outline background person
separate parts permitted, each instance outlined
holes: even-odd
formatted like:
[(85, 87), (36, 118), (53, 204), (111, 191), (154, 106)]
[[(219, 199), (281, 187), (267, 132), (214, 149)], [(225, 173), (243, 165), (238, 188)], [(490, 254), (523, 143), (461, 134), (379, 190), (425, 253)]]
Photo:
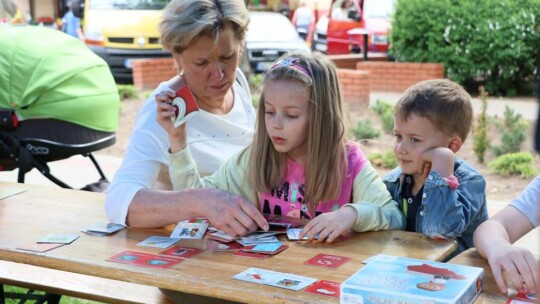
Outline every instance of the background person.
[[(198, 169), (204, 174), (210, 174), (216, 171), (225, 160), (248, 145), (252, 139), (255, 117), (247, 82), (241, 71), (237, 69), (249, 20), (248, 12), (242, 0), (173, 0), (165, 7), (160, 25), (161, 42), (172, 54), (175, 62), (181, 71), (179, 75), (159, 85), (140, 110), (123, 162), (107, 192), (106, 213), (111, 222), (138, 227), (159, 227), (195, 217), (205, 217), (216, 227), (232, 235), (242, 235), (258, 227), (267, 227), (266, 221), (257, 209), (240, 196), (216, 190), (195, 189), (173, 192), (168, 172), (169, 162), (167, 154), (168, 134), (156, 121), (156, 101), (168, 101), (175, 96), (174, 92), (185, 84), (189, 86), (200, 109), (199, 113), (190, 120), (187, 135)], [(168, 130), (173, 133), (178, 131)]]
[(335, 8), (332, 13), (331, 18), (335, 20), (344, 20), (342, 21), (351, 20), (348, 16), (350, 10), (353, 5), (353, 4), (352, 0), (343, 0), (340, 5), (340, 7)]
[(292, 24), (296, 27), (297, 31), (303, 39), (307, 41), (311, 41), (311, 39), (315, 22), (315, 17), (314, 13), (312, 9), (308, 7), (306, 1), (302, 0), (299, 6), (295, 11), (292, 18)]
[(67, 12), (62, 19), (62, 31), (69, 35), (82, 40), (84, 39), (84, 36), (81, 29), (80, 18), (75, 16), (73, 12), (72, 3), (73, 2), (69, 1), (65, 3), (68, 10)]
[(410, 87), (398, 101), (394, 109), (394, 134), (395, 138), (394, 153), (400, 165), (385, 176), (384, 181), (392, 196), (401, 206), (403, 214), (407, 217), (407, 231), (415, 231), (436, 239), (457, 239), (458, 248), (455, 254), (473, 246), (473, 234), (476, 228), (488, 218), (485, 193), (486, 181), (480, 173), (466, 162), (456, 156), (472, 127), (473, 113), (470, 96), (461, 86), (447, 79), (437, 79), (420, 82)]
[(191, 145), (186, 142), (186, 126), (190, 128), (191, 120), (177, 128), (172, 127), (171, 117), (174, 113), (174, 107), (168, 102), (158, 102), (158, 121), (169, 133), (170, 142), (171, 176), (175, 189), (203, 187), (225, 190), (244, 196), (266, 214), (271, 214), (310, 219), (300, 234), (300, 239), (307, 235), (312, 240), (318, 234), (318, 241), (332, 242), (341, 235), (349, 234), (351, 230), (359, 232), (371, 230), (404, 229), (404, 217), (386, 189), (380, 177), (362, 152), (358, 144), (346, 140), (346, 127), (343, 120), (341, 96), (336, 69), (331, 61), (324, 55), (317, 54), (311, 57), (299, 54), (286, 56), (275, 63), (265, 74), (263, 91), (257, 117), (257, 128), (254, 141), (250, 147), (229, 160), (213, 175), (201, 179), (190, 152)]
[(21, 24), (25, 22), (24, 18), (22, 14), (18, 9), (16, 4), (13, 1), (9, 0), (0, 0), (0, 23)]

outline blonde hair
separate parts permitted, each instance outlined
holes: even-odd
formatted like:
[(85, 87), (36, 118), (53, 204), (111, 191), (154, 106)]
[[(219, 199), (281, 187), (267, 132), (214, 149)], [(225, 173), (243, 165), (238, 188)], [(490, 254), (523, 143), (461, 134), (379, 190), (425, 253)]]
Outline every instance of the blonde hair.
[[(346, 137), (345, 126), (342, 113), (342, 99), (336, 70), (333, 64), (326, 56), (315, 54), (311, 57), (299, 54), (283, 56), (265, 75), (264, 84), (274, 81), (293, 81), (305, 85), (309, 93), (308, 122), (306, 143), (307, 147), (305, 170), (305, 187), (304, 200), (313, 211), (319, 203), (333, 200), (338, 198), (341, 192), (342, 182), (346, 175), (347, 161), (345, 146)], [(248, 181), (256, 192), (267, 192), (282, 183), (286, 172), (287, 164), (286, 155), (275, 150), (267, 133), (265, 122), (265, 96), (262, 94), (258, 109), (257, 121), (254, 139), (251, 145), (248, 170)], [(294, 64), (283, 64), (284, 60)]]
[(172, 0), (165, 8), (159, 26), (161, 34), (160, 43), (168, 50), (172, 52), (180, 53), (192, 44), (197, 39), (201, 37), (209, 37), (214, 38), (216, 42), (220, 31), (223, 30), (226, 24), (231, 24), (236, 38), (241, 42), (244, 40), (249, 22), (249, 14), (243, 0)]
[(449, 136), (453, 136), (457, 134), (464, 143), (472, 127), (473, 113), (470, 95), (459, 85), (447, 79), (434, 79), (420, 82), (407, 89), (404, 94), (398, 101), (394, 109), (395, 116), (406, 122), (412, 113), (427, 119), (439, 130)]

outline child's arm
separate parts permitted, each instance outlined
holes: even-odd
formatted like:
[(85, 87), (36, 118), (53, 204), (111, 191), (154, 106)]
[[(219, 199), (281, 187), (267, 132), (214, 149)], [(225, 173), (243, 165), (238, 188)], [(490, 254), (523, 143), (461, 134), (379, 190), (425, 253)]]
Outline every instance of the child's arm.
[(388, 230), (394, 229), (401, 230), (405, 228), (406, 222), (404, 215), (400, 210), (397, 202), (393, 200), (381, 178), (377, 172), (370, 163), (367, 163), (355, 178), (353, 187), (353, 204), (345, 205), (355, 208), (358, 216), (352, 230), (359, 232), (367, 231)]
[[(515, 289), (522, 292), (535, 293), (536, 287), (540, 282), (540, 268), (534, 256), (526, 249), (510, 245), (522, 236), (534, 228), (533, 226), (524, 214), (512, 206), (507, 206), (491, 218), (480, 225), (476, 230), (474, 234), (474, 243), (480, 255), (487, 259), (491, 268), (496, 282), (501, 292), (506, 293), (508, 292), (502, 272), (506, 272)], [(522, 290), (524, 286), (526, 290)]]
[(318, 241), (324, 241), (330, 243), (340, 236), (348, 233), (352, 230), (359, 232), (365, 231), (389, 229), (404, 229), (405, 225), (405, 218), (399, 209), (397, 203), (392, 198), (378, 174), (370, 163), (366, 163), (354, 180), (353, 189), (353, 204), (348, 204), (337, 210), (332, 212), (321, 214), (306, 224), (299, 237), (302, 238), (307, 234), (312, 239), (318, 234)]

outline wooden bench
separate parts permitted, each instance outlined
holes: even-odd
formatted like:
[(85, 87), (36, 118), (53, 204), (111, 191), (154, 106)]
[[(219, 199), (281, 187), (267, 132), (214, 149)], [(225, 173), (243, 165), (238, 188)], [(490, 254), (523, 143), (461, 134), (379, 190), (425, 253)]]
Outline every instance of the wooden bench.
[(0, 283), (36, 290), (44, 291), (55, 294), (64, 295), (96, 301), (111, 303), (145, 303), (154, 304), (171, 303), (157, 287), (142, 285), (126, 282), (62, 271), (6, 261), (0, 261)]

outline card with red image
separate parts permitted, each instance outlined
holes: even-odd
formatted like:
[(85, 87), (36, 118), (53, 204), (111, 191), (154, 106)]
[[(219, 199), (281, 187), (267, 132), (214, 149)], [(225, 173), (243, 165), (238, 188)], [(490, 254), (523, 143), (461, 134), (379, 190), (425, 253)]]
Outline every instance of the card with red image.
[(324, 280), (320, 280), (308, 287), (303, 291), (306, 292), (313, 293), (332, 297), (339, 298), (340, 294), (340, 283), (329, 281)]
[(187, 85), (176, 91), (176, 97), (172, 100), (172, 104), (175, 109), (175, 115), (171, 119), (175, 127), (178, 127), (194, 116), (199, 112), (199, 109), (192, 93)]
[(198, 254), (202, 253), (204, 250), (197, 248), (188, 247), (182, 246), (175, 246), (171, 248), (170, 248), (159, 253), (159, 255), (165, 255), (169, 257), (176, 258), (189, 258)]
[(183, 261), (184, 259), (172, 258), (151, 254), (140, 252), (128, 251), (124, 251), (111, 257), (106, 261), (108, 261), (126, 264), (130, 264), (138, 266), (163, 269), (169, 268)]
[(535, 294), (518, 293), (515, 297), (512, 297), (507, 300), (506, 304), (523, 304), (536, 303), (537, 298)]
[(271, 256), (270, 254), (267, 254), (255, 252), (250, 252), (241, 250), (234, 252), (234, 255), (245, 257), (260, 259), (265, 259)]
[(336, 268), (347, 262), (351, 260), (351, 258), (333, 255), (323, 254), (319, 254), (304, 262), (304, 264), (328, 268)]

